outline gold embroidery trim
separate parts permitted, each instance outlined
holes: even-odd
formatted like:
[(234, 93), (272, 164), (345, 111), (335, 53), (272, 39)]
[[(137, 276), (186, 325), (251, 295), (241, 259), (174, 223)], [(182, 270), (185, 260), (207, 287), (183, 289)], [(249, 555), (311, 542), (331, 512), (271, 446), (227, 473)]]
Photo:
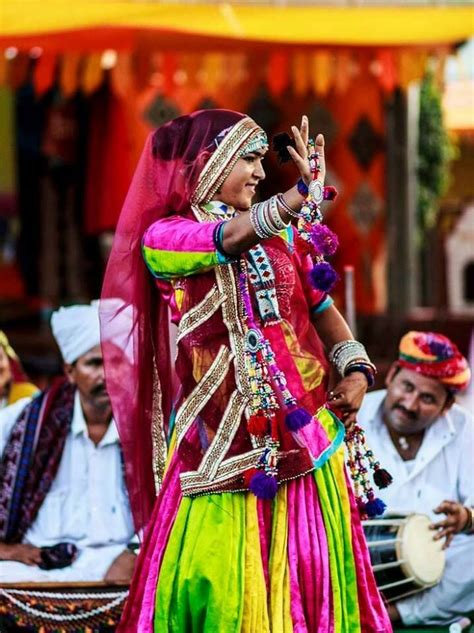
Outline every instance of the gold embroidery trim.
[(203, 377), (179, 408), (175, 420), (175, 424), (178, 446), (194, 421), (199, 412), (201, 411), (221, 384), (227, 374), (233, 355), (227, 346), (222, 345), (215, 359)]
[(241, 455), (234, 456), (222, 462), (218, 468), (215, 477), (211, 480), (207, 480), (200, 472), (188, 472), (180, 474), (181, 488), (184, 495), (190, 495), (197, 494), (219, 488), (218, 484), (225, 482), (232, 478), (237, 477), (250, 468), (255, 467), (261, 454), (261, 449), (256, 449)]
[(161, 487), (166, 463), (167, 453), (167, 445), (164, 431), (162, 407), (162, 393), (158, 373), (154, 361), (153, 366), (153, 385), (152, 408), (152, 422), (151, 426), (152, 446), (152, 464), (155, 488), (156, 495), (160, 491)]
[(219, 290), (226, 298), (222, 305), (222, 310), (223, 320), (228, 330), (230, 345), (234, 355), (235, 376), (237, 387), (244, 397), (249, 401), (250, 399), (250, 387), (247, 377), (247, 371), (245, 361), (245, 351), (243, 317), (241, 309), (236, 281), (236, 274), (232, 264), (221, 266), (215, 269), (216, 280)]
[(238, 429), (246, 403), (245, 399), (239, 391), (234, 391), (230, 398), (215, 436), (204, 457), (197, 471), (208, 481), (213, 479), (221, 462), (228, 451)]
[(219, 292), (217, 285), (214, 285), (201, 302), (189, 310), (181, 319), (179, 324), (176, 342), (178, 343), (180, 340), (189, 334), (213, 315), (225, 299), (225, 296)]
[(231, 131), (227, 134), (210, 158), (201, 172), (199, 178), (196, 188), (191, 198), (191, 203), (194, 205), (209, 201), (229, 174), (239, 157), (239, 149), (254, 135), (259, 134), (262, 130), (251, 118), (245, 117), (235, 125)]

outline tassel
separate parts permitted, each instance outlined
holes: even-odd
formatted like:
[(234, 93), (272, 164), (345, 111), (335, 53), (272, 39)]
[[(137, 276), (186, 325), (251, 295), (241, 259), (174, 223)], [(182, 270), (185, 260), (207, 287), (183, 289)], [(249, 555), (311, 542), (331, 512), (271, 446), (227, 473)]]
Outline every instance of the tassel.
[(380, 499), (373, 496), (371, 496), (368, 502), (364, 504), (364, 511), (368, 518), (374, 518), (383, 514), (386, 508), (386, 504)]
[(288, 429), (293, 432), (297, 431), (311, 422), (313, 418), (309, 412), (303, 408), (299, 407), (293, 409), (288, 412), (285, 418), (285, 422)]
[(278, 485), (276, 478), (261, 471), (257, 471), (250, 480), (249, 488), (251, 491), (258, 499), (271, 500), (276, 496)]
[(269, 420), (266, 416), (261, 413), (253, 414), (249, 417), (247, 428), (250, 434), (259, 437), (264, 437), (268, 432)]
[(309, 274), (311, 283), (315, 289), (328, 293), (339, 279), (339, 275), (328, 262), (322, 261), (315, 264), (312, 270)]
[(373, 474), (373, 478), (375, 483), (380, 490), (387, 487), (394, 481), (391, 475), (386, 469), (378, 467), (380, 468), (375, 469)]

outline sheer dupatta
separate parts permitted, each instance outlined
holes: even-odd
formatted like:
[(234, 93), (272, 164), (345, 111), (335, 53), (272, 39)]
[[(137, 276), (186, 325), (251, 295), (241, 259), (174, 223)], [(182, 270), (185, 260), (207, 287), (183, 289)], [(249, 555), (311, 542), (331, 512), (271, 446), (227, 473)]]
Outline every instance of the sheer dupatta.
[(104, 280), (100, 309), (102, 344), (107, 385), (122, 444), (125, 462), (125, 473), (136, 530), (143, 528), (150, 516), (163, 473), (166, 456), (166, 437), (173, 400), (172, 385), (172, 362), (169, 343), (168, 305), (158, 291), (142, 257), (141, 244), (144, 231), (154, 222), (173, 213), (192, 217), (191, 203), (205, 202), (210, 198), (234, 165), (235, 152), (228, 152), (223, 161), (212, 159), (219, 144), (219, 139), (245, 118), (243, 114), (226, 110), (208, 110), (177, 118), (159, 129), (148, 137), (120, 216)]

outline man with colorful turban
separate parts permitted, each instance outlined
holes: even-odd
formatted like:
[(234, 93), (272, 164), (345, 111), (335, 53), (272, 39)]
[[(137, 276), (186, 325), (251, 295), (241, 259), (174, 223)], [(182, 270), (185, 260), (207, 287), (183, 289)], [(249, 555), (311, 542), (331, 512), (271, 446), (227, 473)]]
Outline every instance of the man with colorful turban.
[(468, 386), (471, 373), (467, 362), (454, 343), (440, 333), (411, 331), (401, 338), (399, 349), (399, 359), (391, 366), (386, 379), (386, 389), (368, 394), (359, 413), (359, 422), (365, 430), (367, 442), (376, 455), (383, 455), (384, 465), (393, 477), (393, 484), (380, 495), (387, 505), (387, 512), (396, 514), (417, 513), (429, 515), (433, 522), (432, 527), (435, 540), (443, 539), (446, 552), (446, 568), (438, 585), (389, 605), (389, 615), (394, 622), (401, 620), (405, 625), (422, 624), (448, 624), (466, 613), (474, 610), (474, 528), (473, 524), (474, 488), (473, 468), (474, 460), (474, 423), (472, 414), (455, 403), (455, 394)]
[(30, 398), (38, 391), (37, 387), (31, 383), (27, 381), (17, 355), (11, 346), (5, 333), (0, 329), (0, 410), (3, 408), (12, 404), (23, 398)]
[(59, 379), (32, 399), (24, 399), (0, 411), (0, 582), (43, 582), (115, 580), (129, 581), (136, 557), (127, 547), (135, 534), (124, 479), (122, 454), (105, 383), (100, 337), (98, 306), (94, 302), (89, 305), (77, 305), (60, 309), (52, 315), (51, 326), (63, 358), (66, 377)]

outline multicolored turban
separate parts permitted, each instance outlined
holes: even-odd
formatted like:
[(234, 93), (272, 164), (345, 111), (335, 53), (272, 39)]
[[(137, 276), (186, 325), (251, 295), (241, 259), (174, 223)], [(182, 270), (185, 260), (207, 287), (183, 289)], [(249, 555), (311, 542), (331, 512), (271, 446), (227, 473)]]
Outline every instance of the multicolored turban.
[(440, 333), (411, 331), (402, 337), (399, 347), (399, 365), (425, 376), (437, 379), (451, 391), (456, 392), (465, 388), (469, 383), (471, 375), (467, 360), (459, 351), (456, 345), (445, 336)]

